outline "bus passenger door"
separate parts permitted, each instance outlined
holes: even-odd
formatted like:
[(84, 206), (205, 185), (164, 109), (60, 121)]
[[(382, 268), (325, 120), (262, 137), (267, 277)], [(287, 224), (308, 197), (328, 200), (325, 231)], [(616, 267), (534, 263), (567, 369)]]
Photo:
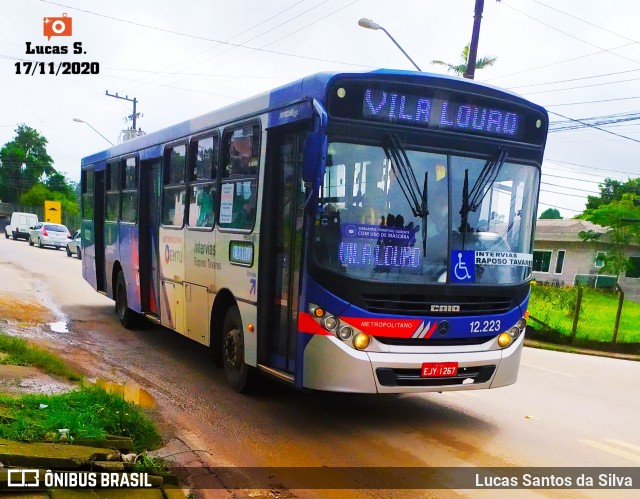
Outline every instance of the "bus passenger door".
[(140, 168), (139, 245), (141, 307), (143, 312), (160, 318), (160, 309), (159, 246), (160, 209), (162, 181), (161, 172), (161, 160), (159, 159), (145, 160), (141, 161)]
[(308, 129), (283, 131), (276, 128), (268, 131), (268, 145), (261, 227), (261, 240), (260, 247), (258, 313), (262, 321), (261, 334), (258, 344), (259, 363), (291, 374), (295, 372), (297, 329), (297, 317), (300, 282), (300, 263), (303, 235), (302, 227), (303, 219), (304, 194), (301, 178), (301, 161), (304, 139)]
[(106, 279), (105, 252), (104, 224), (105, 218), (105, 170), (103, 169), (95, 172), (95, 182), (94, 233), (95, 262), (96, 274), (96, 287), (97, 291), (107, 292)]

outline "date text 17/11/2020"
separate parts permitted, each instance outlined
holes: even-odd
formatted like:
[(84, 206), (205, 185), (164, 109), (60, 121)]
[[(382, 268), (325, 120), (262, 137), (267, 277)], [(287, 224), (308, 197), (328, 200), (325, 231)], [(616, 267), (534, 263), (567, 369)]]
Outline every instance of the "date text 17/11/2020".
[(83, 74), (81, 75), (99, 74), (100, 66), (98, 62), (74, 62), (64, 61), (56, 63), (52, 62), (33, 62), (25, 61), (15, 63), (16, 74), (21, 75), (29, 75), (33, 76), (38, 75), (70, 75)]

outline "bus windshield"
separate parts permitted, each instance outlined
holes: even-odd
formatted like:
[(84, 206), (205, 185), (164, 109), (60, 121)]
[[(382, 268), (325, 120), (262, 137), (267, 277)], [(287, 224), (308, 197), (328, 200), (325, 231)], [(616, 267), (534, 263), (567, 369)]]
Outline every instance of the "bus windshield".
[[(539, 171), (536, 166), (512, 163), (507, 159), (495, 168), (488, 181), (478, 181), (486, 172), (487, 159), (429, 152), (408, 147), (390, 152), (388, 147), (341, 142), (330, 142), (325, 173), (314, 227), (313, 252), (316, 263), (326, 270), (362, 279), (401, 283), (444, 283), (452, 281), (448, 271), (451, 255), (454, 250), (474, 251), (474, 284), (505, 284), (525, 281), (531, 274), (532, 225), (534, 220)], [(469, 192), (477, 185), (482, 191), (475, 206), (468, 210), (463, 224), (465, 177)]]

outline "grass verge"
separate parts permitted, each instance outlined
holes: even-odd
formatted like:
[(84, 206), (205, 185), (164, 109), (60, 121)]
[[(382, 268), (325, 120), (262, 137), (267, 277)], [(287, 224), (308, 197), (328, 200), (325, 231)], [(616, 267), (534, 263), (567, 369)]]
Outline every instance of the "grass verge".
[[(566, 342), (570, 340), (573, 326), (577, 296), (577, 288), (557, 288), (538, 286), (532, 286), (530, 302), (528, 308), (532, 316), (540, 320), (538, 326), (542, 331), (558, 334), (556, 340), (560, 342)], [(585, 288), (579, 313), (575, 337), (575, 342), (580, 342), (598, 344), (612, 343), (619, 296), (611, 292)], [(617, 344), (638, 345), (640, 341), (640, 329), (636, 326), (640, 321), (640, 304), (624, 300), (618, 331)]]
[[(141, 408), (123, 399), (122, 395), (109, 393), (102, 388), (81, 383), (77, 390), (63, 394), (52, 395), (38, 394), (17, 396), (0, 393), (0, 438), (18, 441), (58, 441), (64, 439), (103, 439), (109, 435), (131, 437), (136, 452), (157, 448), (161, 443), (161, 438), (152, 421), (146, 417)], [(82, 376), (65, 365), (63, 361), (51, 353), (31, 345), (27, 341), (0, 333), (0, 351), (7, 355), (0, 359), (0, 364), (31, 366), (39, 368), (48, 373), (64, 377), (72, 381), (82, 381)], [(61, 429), (69, 430), (61, 438)]]
[(4, 334), (0, 334), (0, 352), (6, 353), (6, 357), (0, 358), (0, 364), (4, 364), (37, 367), (51, 374), (61, 376), (72, 381), (79, 381), (83, 378), (80, 374), (66, 366), (58, 357), (42, 349), (33, 346), (23, 339), (10, 336)]
[(129, 402), (124, 401), (120, 396), (107, 393), (101, 388), (93, 386), (81, 386), (78, 390), (60, 395), (25, 395), (18, 398), (0, 394), (0, 438), (19, 441), (56, 441), (60, 439), (59, 429), (68, 429), (68, 437), (87, 439), (102, 439), (109, 435), (126, 436), (132, 438), (136, 452), (157, 448), (161, 443), (161, 439), (154, 425), (142, 412), (140, 408)]

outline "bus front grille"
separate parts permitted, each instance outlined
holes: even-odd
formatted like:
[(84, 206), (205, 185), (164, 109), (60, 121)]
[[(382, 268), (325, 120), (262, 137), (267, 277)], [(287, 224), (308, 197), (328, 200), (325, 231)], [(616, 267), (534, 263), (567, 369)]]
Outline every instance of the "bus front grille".
[(421, 377), (421, 369), (391, 368), (376, 368), (376, 374), (380, 385), (391, 387), (415, 387), (438, 386), (451, 386), (467, 384), (485, 383), (489, 381), (493, 375), (495, 368), (494, 364), (486, 366), (477, 366), (473, 367), (459, 368), (456, 376), (450, 377), (428, 378)]
[(511, 297), (501, 297), (477, 295), (471, 296), (440, 296), (393, 294), (365, 294), (361, 295), (364, 308), (368, 311), (374, 313), (421, 316), (455, 317), (462, 315), (481, 315), (502, 314), (511, 310), (515, 305)]
[(442, 339), (438, 338), (411, 338), (387, 337), (375, 335), (376, 340), (383, 344), (397, 346), (448, 346), (471, 345), (479, 345), (485, 343), (496, 336), (489, 336), (465, 338)]

